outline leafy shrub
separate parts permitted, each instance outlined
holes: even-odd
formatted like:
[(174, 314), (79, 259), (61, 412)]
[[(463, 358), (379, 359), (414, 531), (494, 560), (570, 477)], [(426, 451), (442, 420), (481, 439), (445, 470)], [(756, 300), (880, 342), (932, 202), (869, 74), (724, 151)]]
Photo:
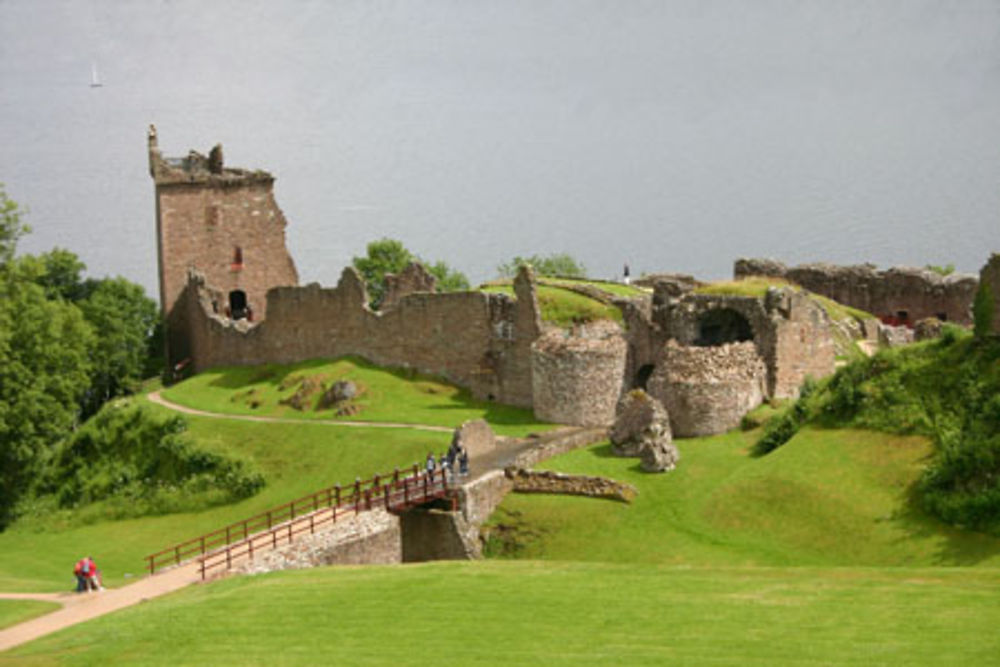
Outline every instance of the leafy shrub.
[(923, 508), (945, 522), (1000, 533), (1000, 341), (991, 338), (976, 340), (959, 327), (948, 327), (940, 340), (880, 352), (873, 358), (860, 360), (843, 367), (814, 393), (796, 403), (788, 412), (768, 424), (753, 450), (762, 455), (786, 443), (806, 422), (813, 421), (829, 426), (852, 426), (902, 434), (913, 433), (927, 436), (934, 442), (936, 453), (917, 486), (918, 501)]
[(992, 332), (994, 316), (994, 298), (989, 284), (985, 282), (981, 282), (974, 297), (973, 305), (974, 333), (976, 337), (984, 337)]
[(776, 449), (790, 440), (808, 420), (811, 413), (810, 399), (815, 393), (818, 385), (811, 378), (807, 378), (800, 390), (800, 398), (781, 414), (767, 421), (763, 433), (754, 446), (753, 453), (758, 456), (766, 454)]
[(265, 486), (263, 477), (250, 462), (199, 448), (186, 432), (187, 426), (183, 417), (157, 418), (140, 406), (119, 402), (107, 405), (58, 449), (47, 469), (39, 491), (54, 495), (59, 508), (73, 508), (107, 500), (115, 517), (160, 513), (224, 503), (251, 496)]

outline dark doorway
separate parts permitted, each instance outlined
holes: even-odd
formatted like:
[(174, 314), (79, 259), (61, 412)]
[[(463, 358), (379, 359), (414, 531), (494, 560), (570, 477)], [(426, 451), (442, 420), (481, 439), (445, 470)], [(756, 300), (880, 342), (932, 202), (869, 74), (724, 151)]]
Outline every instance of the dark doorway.
[(654, 370), (654, 364), (646, 364), (639, 368), (636, 376), (635, 383), (636, 387), (645, 390), (647, 389), (648, 382)]
[(753, 341), (753, 330), (747, 319), (741, 313), (729, 308), (723, 308), (706, 312), (699, 317), (695, 346), (716, 346), (734, 342)]
[(247, 317), (247, 300), (245, 292), (241, 290), (234, 290), (229, 293), (229, 306), (230, 316), (233, 320), (244, 319)]

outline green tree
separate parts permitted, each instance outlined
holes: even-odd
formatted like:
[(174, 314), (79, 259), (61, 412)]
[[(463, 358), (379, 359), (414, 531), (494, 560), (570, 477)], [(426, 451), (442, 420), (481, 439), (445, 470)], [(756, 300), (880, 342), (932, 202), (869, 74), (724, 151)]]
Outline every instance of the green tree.
[(18, 498), (24, 491), (37, 468), (59, 441), (69, 433), (77, 421), (79, 405), (89, 385), (90, 367), (89, 353), (93, 343), (93, 334), (78, 308), (65, 300), (48, 300), (42, 287), (9, 272), (0, 304), (0, 526), (5, 525)]
[(90, 287), (81, 277), (86, 266), (74, 252), (56, 247), (52, 251), (35, 256), (23, 256), (18, 258), (19, 268), (21, 275), (42, 286), (48, 299), (61, 299), (76, 302), (86, 297)]
[(157, 304), (147, 297), (142, 287), (123, 278), (117, 277), (90, 282), (89, 296), (78, 303), (85, 319), (99, 335), (95, 337), (91, 350), (93, 368), (90, 385), (83, 407), (85, 416), (93, 415), (103, 403), (112, 398), (134, 392), (144, 375), (150, 353), (150, 342), (159, 318)]
[(368, 243), (366, 257), (354, 257), (352, 262), (365, 281), (371, 307), (378, 308), (385, 296), (385, 274), (390, 273), (399, 273), (415, 258), (399, 240), (384, 238)]
[(368, 243), (366, 256), (353, 258), (352, 263), (362, 276), (365, 282), (371, 307), (377, 309), (384, 299), (386, 290), (385, 281), (385, 274), (398, 274), (414, 261), (420, 262), (437, 281), (437, 291), (456, 291), (469, 289), (469, 282), (465, 275), (450, 268), (445, 262), (441, 261), (432, 264), (423, 260), (409, 251), (401, 241), (385, 238)]
[(994, 298), (989, 284), (981, 281), (975, 295), (973, 305), (973, 319), (974, 325), (973, 329), (976, 337), (983, 337), (992, 333), (995, 314), (994, 310), (995, 306)]
[(2, 183), (0, 183), (0, 267), (8, 264), (13, 258), (17, 242), (19, 238), (30, 231), (29, 227), (21, 221), (22, 212), (17, 203), (9, 199)]
[(428, 271), (436, 278), (436, 288), (438, 292), (447, 292), (468, 290), (470, 286), (468, 279), (463, 273), (452, 269), (443, 261), (439, 261), (426, 267)]
[(501, 276), (509, 278), (515, 276), (521, 265), (530, 265), (537, 275), (553, 277), (586, 278), (586, 267), (567, 253), (554, 253), (546, 256), (533, 255), (527, 258), (516, 256), (509, 262), (499, 265), (497, 270)]

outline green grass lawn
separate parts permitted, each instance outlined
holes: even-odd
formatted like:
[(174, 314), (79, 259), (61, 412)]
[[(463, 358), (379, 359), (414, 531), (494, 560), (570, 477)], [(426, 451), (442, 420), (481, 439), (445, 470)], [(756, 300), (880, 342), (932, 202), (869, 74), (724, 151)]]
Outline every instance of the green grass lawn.
[(1000, 568), (1000, 539), (945, 526), (915, 510), (908, 497), (931, 448), (928, 440), (866, 431), (805, 429), (789, 443), (766, 457), (754, 458), (747, 454), (756, 434), (736, 431), (715, 437), (677, 441), (682, 456), (677, 470), (656, 476), (641, 472), (635, 459), (613, 457), (607, 444), (565, 454), (539, 466), (566, 472), (606, 476), (634, 484), (640, 492), (633, 505), (567, 496), (509, 495), (490, 522), (503, 525), (512, 538), (491, 545), (495, 552), (526, 558), (705, 566), (892, 566), (975, 565)]
[(451, 563), (400, 566), (327, 568), (232, 579), (196, 587), (65, 630), (0, 656), (2, 664), (260, 664), (484, 665), (507, 664), (768, 664), (784, 663), (893, 664), (995, 664), (1000, 656), (1000, 577), (996, 572), (947, 569), (685, 568), (628, 564), (509, 562)]
[(57, 610), (61, 607), (58, 603), (30, 600), (16, 600), (0, 599), (0, 629), (8, 627)]
[[(381, 368), (355, 356), (333, 360), (317, 360), (288, 365), (273, 364), (211, 369), (164, 390), (161, 395), (177, 404), (217, 413), (267, 416), (308, 420), (333, 419), (348, 421), (378, 421), (441, 426), (453, 428), (468, 420), (483, 418), (499, 433), (505, 435), (525, 435), (530, 432), (550, 429), (555, 425), (542, 423), (535, 419), (531, 410), (473, 399), (468, 392), (442, 380), (409, 370)], [(318, 409), (322, 391), (308, 395), (306, 409), (302, 410), (280, 403), (298, 392), (306, 379), (316, 380), (326, 387), (338, 380), (351, 380), (362, 391), (352, 402), (361, 410), (355, 415), (338, 417), (333, 409)]]
[[(93, 521), (93, 507), (88, 512), (90, 523), (82, 523), (78, 513), (68, 512), (37, 518), (24, 518), (0, 534), (0, 592), (32, 592), (69, 590), (74, 584), (72, 565), (84, 555), (91, 554), (103, 571), (106, 585), (118, 586), (128, 582), (128, 575), (142, 575), (145, 556), (175, 543), (231, 523), (337, 483), (348, 484), (356, 479), (422, 461), (428, 450), (443, 451), (451, 440), (448, 433), (356, 427), (347, 429), (312, 423), (275, 424), (188, 417), (191, 434), (203, 445), (216, 451), (236, 452), (254, 459), (268, 482), (262, 491), (248, 500), (191, 513), (180, 513), (116, 521)], [(150, 408), (166, 412), (165, 408), (150, 404)]]
[[(583, 323), (600, 320), (610, 320), (620, 323), (624, 322), (620, 311), (617, 307), (605, 304), (586, 296), (558, 287), (547, 285), (536, 285), (536, 294), (543, 321), (561, 327), (567, 327), (575, 323)], [(503, 293), (514, 298), (515, 294), (511, 285), (499, 284), (488, 284), (480, 288), (483, 292)]]

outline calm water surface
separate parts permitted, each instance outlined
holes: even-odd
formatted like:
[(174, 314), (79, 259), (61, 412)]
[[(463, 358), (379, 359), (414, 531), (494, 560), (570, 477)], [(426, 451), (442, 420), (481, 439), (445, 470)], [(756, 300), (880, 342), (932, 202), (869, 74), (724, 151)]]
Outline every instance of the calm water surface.
[[(290, 222), (288, 240), (304, 282), (332, 283), (368, 240), (394, 236), (428, 259), (445, 259), (477, 281), (491, 277), (497, 264), (519, 253), (566, 251), (582, 259), (596, 276), (615, 276), (627, 260), (634, 272), (671, 270), (724, 278), (738, 255), (766, 255), (794, 262), (954, 263), (962, 270), (976, 270), (1000, 243), (1000, 5), (994, 1), (933, 2), (628, 2), (544, 1), (142, 2), (0, 0), (0, 177), (10, 196), (29, 208), (34, 232), (21, 245), (31, 253), (60, 245), (81, 254), (94, 274), (122, 274), (156, 293), (153, 194), (145, 153), (145, 127), (155, 121), (167, 156), (223, 142), (228, 165), (267, 168), (277, 176), (276, 195)], [(95, 64), (103, 87), (89, 86)]]

